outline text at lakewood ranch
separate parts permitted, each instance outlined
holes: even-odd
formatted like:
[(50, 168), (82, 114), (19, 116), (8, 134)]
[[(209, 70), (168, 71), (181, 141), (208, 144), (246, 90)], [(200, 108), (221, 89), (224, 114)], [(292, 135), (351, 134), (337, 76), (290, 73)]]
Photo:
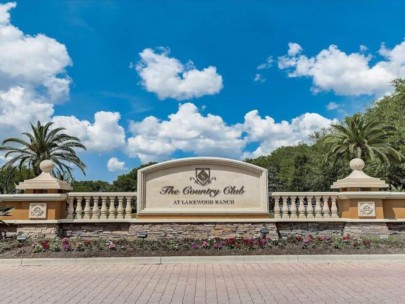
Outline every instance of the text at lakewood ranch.
[(267, 170), (253, 165), (238, 161), (218, 158), (190, 158), (170, 161), (151, 166), (138, 171), (138, 217), (168, 216), (173, 217), (177, 215), (185, 216), (208, 215), (224, 216), (228, 217), (234, 215), (262, 215), (268, 217)]

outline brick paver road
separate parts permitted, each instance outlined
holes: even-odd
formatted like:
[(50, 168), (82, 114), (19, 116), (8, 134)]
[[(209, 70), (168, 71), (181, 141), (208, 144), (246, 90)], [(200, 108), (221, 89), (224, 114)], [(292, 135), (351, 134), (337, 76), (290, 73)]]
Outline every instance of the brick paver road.
[(355, 263), (299, 263), (251, 264), (177, 264), (155, 265), (115, 265), (69, 266), (0, 266), (0, 303), (8, 304), (21, 303), (191, 303), (340, 303), (405, 303), (405, 263), (397, 262)]

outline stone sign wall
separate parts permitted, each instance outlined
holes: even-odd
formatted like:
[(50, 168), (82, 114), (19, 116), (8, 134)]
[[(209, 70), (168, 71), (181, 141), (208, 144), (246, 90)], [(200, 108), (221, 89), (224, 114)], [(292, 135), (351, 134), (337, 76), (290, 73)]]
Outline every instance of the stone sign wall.
[(268, 216), (267, 170), (260, 167), (239, 161), (217, 158), (187, 158), (157, 164), (138, 171), (138, 217), (153, 216), (182, 216), (193, 215), (230, 216), (235, 215)]

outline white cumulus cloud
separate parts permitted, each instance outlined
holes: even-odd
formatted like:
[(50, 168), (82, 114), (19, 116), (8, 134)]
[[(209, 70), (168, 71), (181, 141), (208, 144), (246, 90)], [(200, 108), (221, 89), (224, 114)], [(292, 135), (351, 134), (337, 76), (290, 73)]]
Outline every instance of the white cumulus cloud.
[(292, 119), (291, 122), (286, 121), (276, 122), (272, 117), (266, 116), (263, 119), (259, 114), (257, 110), (249, 111), (245, 116), (245, 121), (243, 127), (244, 131), (248, 134), (247, 137), (248, 142), (255, 142), (259, 143), (259, 147), (254, 152), (247, 152), (243, 155), (246, 157), (257, 157), (263, 155), (267, 155), (278, 147), (296, 145), (301, 142), (305, 142), (309, 140), (309, 135), (323, 128), (326, 128), (336, 121), (328, 119), (316, 113), (306, 113), (298, 117)]
[(288, 51), (288, 55), (290, 56), (294, 56), (298, 54), (302, 51), (302, 47), (299, 44), (295, 43), (288, 43), (288, 47), (289, 47)]
[[(315, 113), (306, 113), (289, 121), (277, 122), (269, 116), (261, 117), (256, 109), (246, 114), (242, 123), (228, 124), (219, 116), (210, 114), (202, 115), (194, 104), (190, 103), (180, 104), (177, 113), (169, 115), (168, 120), (160, 120), (152, 115), (139, 122), (132, 121), (129, 126), (133, 136), (127, 139), (127, 152), (130, 157), (137, 157), (143, 162), (169, 160), (175, 152), (180, 151), (184, 153), (190, 153), (197, 156), (219, 156), (240, 159), (244, 157), (256, 157), (262, 155), (267, 155), (276, 148), (287, 145), (295, 145), (309, 140), (309, 135), (316, 131), (329, 126), (333, 121)], [(248, 143), (256, 143), (260, 146), (254, 151), (246, 151)]]
[(31, 90), (19, 86), (15, 86), (5, 91), (0, 91), (0, 134), (9, 136), (21, 131), (30, 129), (30, 121), (34, 124), (38, 121), (48, 121), (50, 116), (54, 113), (53, 105), (46, 102), (41, 99)]
[(224, 156), (237, 158), (241, 155), (245, 142), (241, 137), (242, 133), (241, 126), (237, 125), (228, 126), (220, 116), (210, 114), (203, 116), (195, 105), (191, 103), (186, 103), (180, 105), (177, 113), (169, 115), (168, 120), (160, 120), (152, 116), (146, 118), (139, 122), (131, 122), (130, 129), (133, 135), (128, 141), (128, 152), (130, 156), (140, 158), (143, 162), (164, 160), (170, 158), (172, 153), (176, 151), (190, 152), (195, 155), (214, 156)]
[(111, 158), (110, 158), (107, 164), (107, 169), (111, 172), (126, 170), (125, 163), (124, 161), (120, 161), (117, 159), (119, 158), (113, 157)]
[(340, 105), (335, 102), (329, 102), (327, 105), (327, 110), (335, 110), (341, 107), (340, 106)]
[(80, 120), (73, 116), (54, 116), (52, 120), (53, 120), (55, 127), (64, 127), (70, 135), (78, 137), (88, 150), (100, 152), (110, 151), (125, 146), (125, 132), (123, 127), (119, 125), (120, 114), (116, 112), (110, 112), (100, 111), (95, 113), (94, 118), (94, 124), (86, 120)]
[(269, 56), (262, 64), (258, 65), (256, 69), (261, 72), (255, 74), (254, 81), (256, 82), (263, 83), (267, 81), (267, 80), (261, 73), (264, 72), (260, 70), (265, 70), (269, 69), (273, 66), (274, 60), (272, 56)]
[(255, 75), (254, 80), (255, 82), (259, 82), (262, 83), (266, 81), (267, 79), (262, 76), (262, 75), (258, 73), (256, 74)]
[(312, 78), (313, 85), (312, 89), (315, 93), (321, 91), (332, 91), (338, 95), (374, 95), (378, 97), (392, 90), (391, 85), (392, 80), (399, 77), (405, 77), (405, 41), (388, 50), (382, 43), (382, 45), (378, 53), (380, 57), (375, 63), (370, 62), (374, 56), (365, 54), (366, 46), (360, 46), (360, 52), (348, 54), (341, 50), (335, 45), (330, 45), (327, 49), (321, 50), (315, 57), (309, 57), (303, 54), (301, 46), (296, 43), (289, 43), (289, 47), (287, 55), (278, 58), (278, 65), (280, 69), (288, 69), (288, 77), (308, 77)]
[(48, 121), (53, 113), (54, 104), (68, 99), (71, 80), (66, 74), (65, 69), (72, 64), (65, 46), (54, 39), (42, 34), (32, 36), (24, 33), (18, 28), (10, 23), (10, 10), (16, 7), (16, 2), (0, 4), (0, 134), (14, 135), (26, 129), (30, 121), (35, 124), (37, 120)]
[(274, 61), (272, 56), (269, 56), (265, 61), (265, 62), (257, 66), (257, 70), (259, 70), (268, 69), (272, 67)]
[(157, 94), (160, 99), (173, 98), (173, 99), (182, 100), (201, 97), (205, 95), (213, 95), (219, 93), (223, 86), (222, 76), (217, 73), (216, 67), (210, 66), (200, 70), (196, 69), (192, 61), (185, 64), (181, 63), (178, 59), (171, 57), (168, 49), (161, 49), (161, 52), (155, 51), (149, 48), (145, 48), (140, 54), (141, 59), (136, 65), (136, 69), (142, 80), (142, 84), (147, 91)]

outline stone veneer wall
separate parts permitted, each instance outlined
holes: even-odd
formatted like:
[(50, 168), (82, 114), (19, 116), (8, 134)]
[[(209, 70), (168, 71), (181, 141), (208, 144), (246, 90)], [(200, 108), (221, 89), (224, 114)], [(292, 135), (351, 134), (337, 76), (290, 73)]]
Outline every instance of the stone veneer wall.
[(56, 236), (63, 236), (68, 235), (72, 237), (94, 238), (99, 237), (107, 239), (120, 238), (137, 238), (138, 233), (145, 230), (148, 234), (148, 240), (169, 239), (181, 239), (190, 238), (203, 239), (211, 237), (219, 237), (223, 238), (239, 236), (242, 237), (251, 237), (256, 235), (260, 235), (260, 229), (265, 226), (269, 229), (269, 238), (285, 238), (290, 235), (311, 235), (315, 236), (320, 235), (328, 236), (349, 234), (355, 237), (366, 236), (385, 236), (399, 234), (405, 235), (405, 223), (363, 222), (365, 223), (353, 222), (266, 222), (242, 223), (234, 222), (226, 223), (222, 222), (210, 223), (165, 223), (105, 222), (83, 223), (78, 222), (74, 223), (58, 223), (52, 224), (40, 223), (0, 225), (0, 238), (4, 236), (4, 230), (9, 238), (20, 232), (29, 237), (39, 237), (52, 238)]
[(355, 237), (359, 237), (363, 235), (374, 236), (388, 236), (391, 234), (389, 229), (387, 223), (383, 223), (379, 222), (374, 223), (368, 222), (369, 223), (348, 222), (350, 223), (346, 223), (345, 228), (344, 226), (343, 234), (350, 234), (350, 235)]
[(269, 229), (269, 238), (278, 238), (277, 229), (275, 223), (200, 223), (196, 224), (186, 223), (174, 223), (172, 224), (151, 224), (131, 225), (130, 229), (130, 233), (136, 236), (141, 231), (148, 231), (148, 238), (155, 239), (163, 239), (167, 238), (171, 239), (176, 238), (180, 239), (191, 238), (205, 239), (211, 237), (216, 237), (225, 238), (238, 236), (243, 237), (251, 237), (256, 235), (260, 235), (260, 229), (265, 226)]
[(321, 235), (325, 236), (342, 235), (345, 226), (345, 222), (285, 222), (277, 223), (277, 229), (281, 238), (285, 238), (291, 235), (301, 235), (306, 236), (310, 235), (315, 236)]

